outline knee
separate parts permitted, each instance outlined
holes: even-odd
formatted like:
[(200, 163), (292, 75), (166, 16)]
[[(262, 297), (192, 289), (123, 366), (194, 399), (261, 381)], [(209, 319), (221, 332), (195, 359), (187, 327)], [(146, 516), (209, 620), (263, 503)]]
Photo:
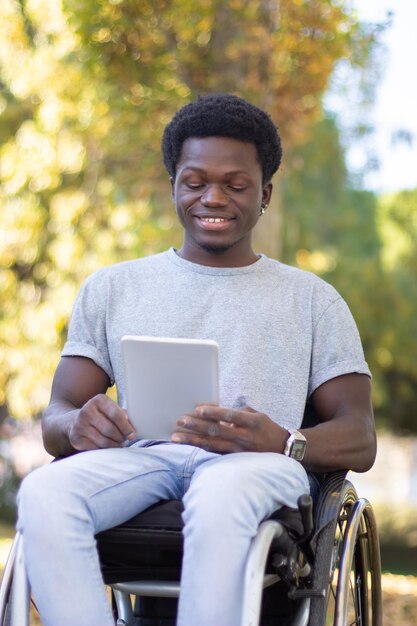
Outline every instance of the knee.
[(17, 528), (22, 532), (24, 528), (38, 517), (38, 511), (39, 507), (42, 503), (42, 497), (45, 492), (41, 468), (33, 471), (23, 479), (18, 492), (17, 497), (18, 515)]
[(203, 532), (207, 529), (212, 529), (220, 524), (224, 530), (229, 524), (232, 528), (237, 525), (244, 526), (246, 530), (251, 532), (259, 526), (259, 505), (256, 492), (251, 487), (250, 477), (243, 475), (233, 467), (226, 464), (214, 464), (201, 467), (194, 477), (184, 499), (184, 512), (183, 517), (186, 525), (192, 522), (193, 527), (198, 526)]
[(51, 511), (56, 512), (65, 501), (68, 495), (68, 490), (53, 463), (39, 468), (33, 471), (24, 478), (20, 486), (17, 497), (18, 513), (18, 530), (22, 530), (31, 526), (39, 526), (40, 523), (45, 529), (51, 516)]

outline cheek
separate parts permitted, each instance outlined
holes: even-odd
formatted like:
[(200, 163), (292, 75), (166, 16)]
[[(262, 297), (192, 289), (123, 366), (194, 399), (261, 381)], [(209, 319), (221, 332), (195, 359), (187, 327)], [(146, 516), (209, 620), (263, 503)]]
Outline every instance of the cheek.
[(194, 192), (193, 193), (187, 192), (189, 193), (183, 192), (185, 193), (177, 194), (174, 198), (174, 202), (177, 208), (177, 212), (180, 211), (186, 213), (188, 209), (194, 205), (198, 201), (200, 196)]
[(190, 205), (192, 205), (192, 201), (189, 197), (185, 197), (183, 193), (181, 196), (177, 196), (174, 200), (174, 204), (177, 217), (181, 224), (184, 226), (186, 217), (189, 211)]
[(176, 203), (175, 208), (175, 210), (177, 218), (181, 224), (184, 224), (184, 216), (183, 218), (184, 211)]

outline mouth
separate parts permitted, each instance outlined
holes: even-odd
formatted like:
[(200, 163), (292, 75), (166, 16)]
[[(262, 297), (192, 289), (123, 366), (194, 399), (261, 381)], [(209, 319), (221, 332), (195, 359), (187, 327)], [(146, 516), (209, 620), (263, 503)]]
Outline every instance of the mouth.
[(212, 215), (214, 216), (194, 215), (195, 219), (200, 227), (205, 230), (224, 230), (228, 228), (230, 224), (235, 218), (220, 216)]
[(228, 221), (228, 219), (221, 217), (200, 217), (199, 219), (203, 221), (203, 222), (214, 223), (220, 223)]

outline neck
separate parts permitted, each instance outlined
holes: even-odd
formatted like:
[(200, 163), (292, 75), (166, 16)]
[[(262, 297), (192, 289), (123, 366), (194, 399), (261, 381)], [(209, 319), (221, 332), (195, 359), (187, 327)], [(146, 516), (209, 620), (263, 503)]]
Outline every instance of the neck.
[(236, 249), (238, 246), (227, 247), (226, 249), (205, 247), (190, 244), (184, 240), (182, 247), (176, 252), (180, 257), (194, 263), (214, 267), (241, 267), (253, 264), (259, 259), (258, 254), (257, 256), (250, 245), (246, 251)]

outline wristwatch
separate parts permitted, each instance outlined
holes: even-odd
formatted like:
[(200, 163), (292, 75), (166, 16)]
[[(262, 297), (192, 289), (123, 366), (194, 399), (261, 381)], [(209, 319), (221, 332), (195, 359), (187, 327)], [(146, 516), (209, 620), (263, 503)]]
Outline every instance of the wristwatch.
[(304, 457), (307, 443), (306, 439), (298, 430), (294, 429), (288, 429), (289, 437), (286, 442), (283, 454), (298, 461), (302, 461)]

